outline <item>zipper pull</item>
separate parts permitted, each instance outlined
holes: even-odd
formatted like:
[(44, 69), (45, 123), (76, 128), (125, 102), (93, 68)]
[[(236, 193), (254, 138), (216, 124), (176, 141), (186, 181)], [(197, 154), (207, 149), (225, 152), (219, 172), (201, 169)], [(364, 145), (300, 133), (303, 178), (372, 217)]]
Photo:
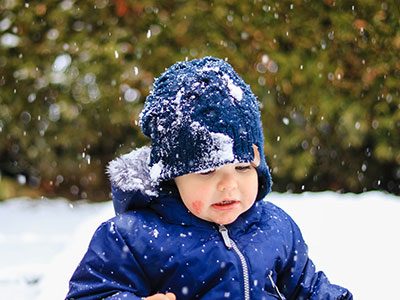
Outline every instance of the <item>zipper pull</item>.
[(229, 249), (233, 248), (232, 247), (231, 241), (229, 237), (227, 228), (223, 225), (219, 225), (219, 231), (221, 234), (226, 247)]
[(282, 295), (274, 281), (272, 277), (272, 270), (270, 270), (268, 277), (272, 285), (272, 286), (277, 294), (280, 300), (286, 300), (285, 296)]

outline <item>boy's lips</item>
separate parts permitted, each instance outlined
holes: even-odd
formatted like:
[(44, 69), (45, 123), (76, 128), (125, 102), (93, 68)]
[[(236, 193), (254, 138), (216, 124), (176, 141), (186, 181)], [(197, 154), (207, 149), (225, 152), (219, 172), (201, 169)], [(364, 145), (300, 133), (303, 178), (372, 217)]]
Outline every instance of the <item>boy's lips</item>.
[(240, 202), (236, 200), (225, 200), (218, 202), (211, 205), (214, 208), (218, 210), (228, 210), (233, 208), (237, 206)]

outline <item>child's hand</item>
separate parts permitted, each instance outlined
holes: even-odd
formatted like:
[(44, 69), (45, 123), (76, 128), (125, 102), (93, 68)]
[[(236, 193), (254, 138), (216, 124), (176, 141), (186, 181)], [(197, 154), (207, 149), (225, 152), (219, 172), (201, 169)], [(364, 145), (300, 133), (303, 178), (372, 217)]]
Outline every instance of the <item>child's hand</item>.
[(176, 300), (176, 298), (174, 294), (172, 293), (168, 293), (164, 294), (157, 294), (144, 298), (147, 300)]

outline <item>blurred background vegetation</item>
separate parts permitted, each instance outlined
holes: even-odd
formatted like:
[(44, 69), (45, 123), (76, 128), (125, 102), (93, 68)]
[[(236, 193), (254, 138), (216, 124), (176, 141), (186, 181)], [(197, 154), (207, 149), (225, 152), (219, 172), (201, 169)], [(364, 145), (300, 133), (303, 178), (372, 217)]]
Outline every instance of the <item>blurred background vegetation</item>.
[(32, 1), (2, 0), (0, 6), (0, 199), (22, 195), (64, 196), (72, 199), (109, 200), (109, 184), (104, 169), (111, 159), (147, 143), (138, 126), (138, 116), (154, 79), (167, 67), (177, 61), (211, 55), (227, 59), (251, 86), (261, 103), (266, 139), (265, 149), (274, 180), (273, 190), (294, 192), (327, 190), (358, 192), (370, 190), (383, 190), (400, 195), (400, 14), (398, 0), (326, 1), (297, 0), (267, 1), (164, 1), (146, 0)]

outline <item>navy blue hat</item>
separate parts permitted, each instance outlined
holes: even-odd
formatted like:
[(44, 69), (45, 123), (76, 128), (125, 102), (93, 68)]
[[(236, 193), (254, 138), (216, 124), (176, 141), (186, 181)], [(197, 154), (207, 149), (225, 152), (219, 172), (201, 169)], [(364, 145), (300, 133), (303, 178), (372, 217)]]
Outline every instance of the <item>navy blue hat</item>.
[(250, 88), (234, 70), (231, 65), (223, 60), (211, 57), (207, 57), (200, 59), (176, 63), (166, 70), (160, 77), (155, 80), (152, 91), (146, 100), (144, 108), (140, 116), (140, 123), (143, 133), (151, 139), (152, 144), (150, 158), (150, 175), (154, 181), (166, 181), (185, 174), (213, 169), (229, 163), (244, 162), (251, 162), (255, 159), (254, 144), (258, 149), (261, 161), (257, 169), (259, 180), (259, 190), (257, 199), (263, 198), (271, 189), (271, 179), (269, 169), (266, 163), (263, 148), (263, 135), (258, 101)]

